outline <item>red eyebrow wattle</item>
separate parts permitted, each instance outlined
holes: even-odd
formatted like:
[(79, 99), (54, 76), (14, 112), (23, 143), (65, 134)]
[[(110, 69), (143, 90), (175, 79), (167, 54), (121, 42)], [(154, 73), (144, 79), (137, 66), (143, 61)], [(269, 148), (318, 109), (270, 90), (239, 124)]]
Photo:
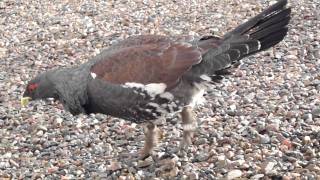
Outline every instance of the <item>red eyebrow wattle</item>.
[(33, 90), (37, 88), (38, 86), (38, 84), (30, 84), (28, 87), (29, 90)]

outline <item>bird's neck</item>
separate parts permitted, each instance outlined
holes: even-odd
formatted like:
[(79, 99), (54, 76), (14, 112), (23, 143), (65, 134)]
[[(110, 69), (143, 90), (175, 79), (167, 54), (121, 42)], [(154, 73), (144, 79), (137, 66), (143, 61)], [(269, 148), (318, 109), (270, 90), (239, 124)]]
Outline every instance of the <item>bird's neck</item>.
[(85, 113), (85, 111), (83, 107), (87, 102), (87, 83), (89, 75), (89, 72), (80, 66), (80, 67), (69, 68), (61, 69), (57, 69), (52, 71), (50, 76), (51, 80), (54, 84), (58, 99), (64, 106), (65, 108), (73, 114), (76, 114)]

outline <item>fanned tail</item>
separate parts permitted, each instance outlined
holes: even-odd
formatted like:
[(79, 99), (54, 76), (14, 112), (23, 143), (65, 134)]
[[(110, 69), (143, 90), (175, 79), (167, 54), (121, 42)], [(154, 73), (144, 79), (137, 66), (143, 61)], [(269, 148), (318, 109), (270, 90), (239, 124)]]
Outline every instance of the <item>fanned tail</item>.
[[(241, 59), (247, 56), (267, 49), (275, 45), (284, 39), (288, 31), (288, 26), (290, 19), (291, 8), (286, 8), (287, 0), (280, 0), (259, 14), (227, 33), (219, 40), (207, 38), (199, 42), (200, 46), (202, 44), (206, 46), (205, 49), (210, 49), (203, 55), (203, 59), (201, 63), (193, 67), (192, 72), (198, 74), (203, 74), (214, 75), (236, 63)], [(208, 47), (213, 42), (207, 43), (204, 41), (212, 41), (217, 43), (212, 48)]]

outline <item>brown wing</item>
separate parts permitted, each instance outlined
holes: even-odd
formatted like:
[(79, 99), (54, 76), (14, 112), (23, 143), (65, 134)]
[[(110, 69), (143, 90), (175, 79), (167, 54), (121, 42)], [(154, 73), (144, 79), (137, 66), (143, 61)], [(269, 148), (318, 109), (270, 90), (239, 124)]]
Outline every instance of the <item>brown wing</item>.
[(108, 52), (100, 61), (93, 65), (91, 71), (97, 75), (97, 78), (113, 83), (119, 84), (123, 84), (127, 82), (132, 82), (144, 84), (155, 83), (165, 83), (169, 89), (177, 83), (180, 77), (194, 65), (201, 61), (201, 51), (196, 47), (191, 46), (189, 43), (173, 42), (168, 38), (161, 36), (155, 36), (153, 39), (152, 36), (137, 36), (136, 39), (131, 39), (125, 43), (116, 44), (117, 48), (111, 47), (114, 50)]

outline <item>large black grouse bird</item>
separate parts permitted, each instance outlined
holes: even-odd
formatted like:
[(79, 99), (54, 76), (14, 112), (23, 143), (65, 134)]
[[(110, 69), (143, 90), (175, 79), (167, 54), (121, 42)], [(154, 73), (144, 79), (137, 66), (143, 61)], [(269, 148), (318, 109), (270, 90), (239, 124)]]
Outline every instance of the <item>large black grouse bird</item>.
[(125, 119), (137, 123), (148, 122), (145, 146), (142, 152), (142, 157), (149, 155), (156, 143), (156, 127), (152, 122), (157, 119), (165, 116), (170, 113), (181, 112), (183, 127), (183, 138), (181, 143), (183, 146), (191, 143), (191, 136), (196, 127), (196, 122), (193, 113), (193, 108), (197, 101), (204, 93), (209, 81), (218, 79), (243, 58), (247, 56), (267, 49), (279, 43), (287, 34), (290, 17), (291, 9), (286, 7), (287, 0), (279, 0), (279, 1), (245, 23), (227, 33), (222, 37), (210, 36), (199, 38), (192, 38), (184, 36), (170, 37), (155, 35), (144, 35), (132, 37), (122, 41), (110, 47), (89, 61), (79, 66), (50, 70), (39, 75), (29, 82), (23, 95), (22, 104), (26, 104), (27, 100), (32, 100), (48, 98), (54, 98), (60, 101), (68, 111), (75, 115), (82, 113), (101, 113)]

